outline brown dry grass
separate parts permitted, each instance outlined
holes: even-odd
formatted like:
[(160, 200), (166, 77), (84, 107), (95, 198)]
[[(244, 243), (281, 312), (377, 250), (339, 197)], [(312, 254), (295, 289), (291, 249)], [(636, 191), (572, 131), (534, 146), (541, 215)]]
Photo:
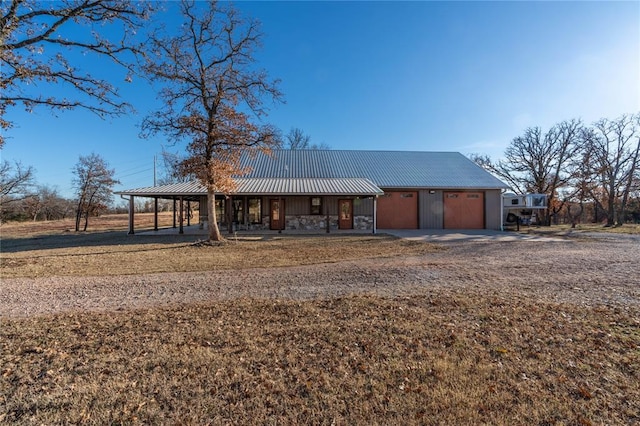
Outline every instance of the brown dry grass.
[(640, 224), (625, 224), (621, 226), (610, 227), (606, 227), (601, 224), (578, 224), (574, 229), (568, 224), (561, 225), (522, 227), (520, 232), (527, 233), (531, 233), (547, 235), (557, 235), (599, 233), (627, 234), (640, 235)]
[(638, 312), (628, 312), (620, 308), (527, 303), (514, 304), (511, 299), (498, 296), (471, 296), (452, 290), (411, 298), (354, 297), (323, 301), (295, 302), (244, 300), (160, 310), (148, 310), (115, 314), (71, 314), (14, 320), (0, 320), (0, 423), (31, 424), (441, 424), (631, 424), (640, 420), (640, 338)]
[[(610, 306), (546, 303), (516, 291), (432, 286), (412, 298), (363, 296), (296, 302), (276, 300), (245, 299), (122, 312), (96, 313), (71, 313), (15, 319), (0, 319), (0, 424), (497, 424), (580, 425), (640, 423), (640, 312), (636, 305)], [(202, 262), (209, 269), (281, 264), (344, 260), (352, 256), (397, 256), (433, 251), (431, 245), (370, 236), (307, 237), (243, 242), (217, 247), (193, 247), (182, 237), (173, 236), (141, 241), (124, 235), (120, 224), (82, 235), (24, 225), (2, 228), (2, 276), (55, 274), (120, 273), (125, 259), (135, 265), (133, 272), (157, 272), (165, 261), (165, 268), (192, 268)]]
[[(94, 219), (92, 232), (82, 233), (69, 232), (64, 221), (2, 225), (2, 252), (0, 256), (0, 278), (27, 277), (78, 276), (110, 275), (217, 270), (256, 267), (281, 267), (401, 255), (416, 255), (438, 250), (433, 244), (407, 241), (384, 235), (349, 235), (335, 234), (315, 236), (296, 236), (275, 234), (233, 239), (227, 244), (217, 247), (194, 245), (199, 236), (178, 235), (126, 236), (127, 215), (115, 215)], [(138, 228), (152, 227), (153, 215), (139, 215), (135, 218)], [(161, 215), (164, 225), (170, 225), (172, 219), (170, 214)]]

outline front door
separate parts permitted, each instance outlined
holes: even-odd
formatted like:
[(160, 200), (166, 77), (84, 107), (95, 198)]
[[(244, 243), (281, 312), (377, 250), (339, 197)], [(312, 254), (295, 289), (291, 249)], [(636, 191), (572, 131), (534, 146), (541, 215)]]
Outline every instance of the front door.
[(343, 199), (339, 201), (339, 229), (353, 229), (353, 219), (352, 215), (353, 209), (353, 201), (350, 199)]
[(285, 228), (285, 224), (284, 217), (285, 207), (284, 200), (280, 199), (271, 199), (270, 202), (270, 229), (275, 230), (281, 230)]

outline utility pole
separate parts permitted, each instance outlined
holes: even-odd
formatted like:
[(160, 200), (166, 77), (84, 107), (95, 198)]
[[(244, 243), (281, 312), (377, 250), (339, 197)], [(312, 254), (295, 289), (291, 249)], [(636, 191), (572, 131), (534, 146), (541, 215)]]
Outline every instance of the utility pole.
[(154, 155), (153, 160), (153, 185), (155, 188), (156, 184), (156, 161), (157, 157), (158, 156)]

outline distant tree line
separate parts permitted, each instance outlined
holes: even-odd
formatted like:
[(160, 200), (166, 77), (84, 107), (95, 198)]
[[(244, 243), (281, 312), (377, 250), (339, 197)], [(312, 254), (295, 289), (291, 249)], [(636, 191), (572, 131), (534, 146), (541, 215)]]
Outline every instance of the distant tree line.
[(587, 126), (579, 120), (562, 121), (545, 131), (539, 127), (528, 127), (523, 134), (514, 138), (504, 152), (504, 158), (496, 161), (486, 156), (474, 154), (470, 157), (481, 166), (510, 185), (516, 193), (535, 193), (548, 194), (549, 207), (543, 220), (545, 224), (568, 222), (575, 226), (578, 221), (586, 219), (593, 222), (603, 222), (607, 226), (617, 226), (630, 221), (640, 223), (640, 113), (622, 115), (615, 119), (603, 118)]
[(18, 163), (13, 164), (4, 160), (0, 165), (0, 222), (13, 220), (17, 221), (58, 220), (75, 216), (76, 221), (75, 226), (75, 231), (86, 231), (90, 217), (98, 216), (112, 209), (113, 195), (113, 186), (119, 182), (114, 178), (115, 170), (110, 168), (105, 160), (97, 154), (93, 154), (86, 156), (80, 156), (74, 170), (73, 184), (76, 196), (73, 200), (61, 196), (57, 189), (44, 185), (36, 184), (34, 176), (35, 172), (32, 167), (25, 167)]

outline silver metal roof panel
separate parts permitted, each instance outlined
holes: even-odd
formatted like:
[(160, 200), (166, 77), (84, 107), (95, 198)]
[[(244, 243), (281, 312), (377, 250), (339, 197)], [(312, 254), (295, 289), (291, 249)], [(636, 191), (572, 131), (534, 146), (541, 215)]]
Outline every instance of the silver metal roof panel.
[(314, 150), (313, 150), (273, 150), (270, 155), (259, 153), (254, 156), (245, 155), (241, 163), (252, 170), (243, 177), (260, 178), (365, 178), (382, 188), (435, 188), (458, 189), (500, 189), (509, 187), (469, 159), (457, 152), (385, 151)]
[[(356, 178), (235, 178), (237, 189), (233, 194), (238, 195), (335, 195), (378, 195), (384, 192), (368, 179)], [(118, 194), (140, 196), (195, 196), (207, 194), (206, 187), (199, 182), (188, 182), (161, 186), (140, 188), (117, 192)]]
[[(271, 154), (258, 153), (254, 155), (244, 154), (241, 161), (242, 166), (250, 169), (249, 173), (237, 177), (238, 190), (235, 194), (344, 194), (373, 195), (379, 193), (380, 189), (426, 188), (433, 189), (501, 189), (509, 187), (504, 183), (458, 152), (314, 150), (273, 150)], [(191, 194), (206, 194), (206, 189), (196, 181), (156, 187), (141, 188), (117, 192), (124, 195), (171, 196)]]

